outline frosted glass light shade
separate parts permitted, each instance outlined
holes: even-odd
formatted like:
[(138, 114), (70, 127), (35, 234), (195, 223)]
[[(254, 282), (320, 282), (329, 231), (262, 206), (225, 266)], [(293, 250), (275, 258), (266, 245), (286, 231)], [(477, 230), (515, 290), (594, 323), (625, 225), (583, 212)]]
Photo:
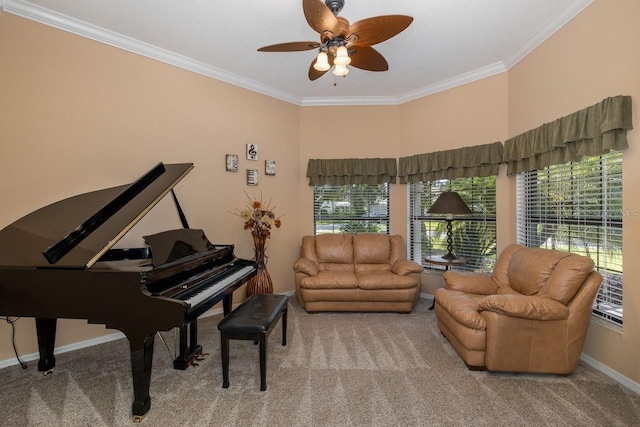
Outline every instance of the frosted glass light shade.
[(347, 48), (344, 46), (340, 46), (337, 50), (335, 59), (334, 60), (334, 64), (340, 66), (345, 66), (351, 63), (351, 59), (348, 55)]
[(346, 76), (349, 72), (348, 68), (346, 66), (342, 65), (336, 65), (333, 71), (333, 73), (335, 76), (342, 77)]
[(326, 71), (330, 69), (330, 66), (328, 62), (328, 57), (326, 52), (320, 52), (313, 67), (318, 71), (322, 71), (322, 72)]

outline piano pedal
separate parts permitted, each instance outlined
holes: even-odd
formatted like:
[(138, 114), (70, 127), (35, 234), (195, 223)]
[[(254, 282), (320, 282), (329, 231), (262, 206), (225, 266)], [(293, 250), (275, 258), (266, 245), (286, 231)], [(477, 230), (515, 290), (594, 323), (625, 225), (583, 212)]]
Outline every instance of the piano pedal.
[(208, 357), (209, 355), (209, 353), (201, 353), (200, 356), (203, 357)]
[(134, 415), (133, 420), (134, 423), (141, 423), (144, 419), (146, 414), (144, 415)]
[(46, 371), (43, 372), (43, 376), (47, 376), (52, 373), (53, 373), (54, 369), (52, 369), (54, 368), (50, 369)]
[(190, 364), (190, 366), (196, 367), (200, 366), (198, 365), (200, 364), (194, 361), (192, 361)]

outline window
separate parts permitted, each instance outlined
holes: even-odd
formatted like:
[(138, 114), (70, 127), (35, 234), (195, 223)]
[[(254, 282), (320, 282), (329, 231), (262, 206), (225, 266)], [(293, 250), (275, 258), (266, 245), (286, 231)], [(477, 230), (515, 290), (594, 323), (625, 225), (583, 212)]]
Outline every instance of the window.
[[(471, 271), (492, 271), (496, 256), (496, 191), (495, 176), (488, 177), (459, 178), (452, 180), (444, 179), (422, 183), (412, 183), (408, 185), (409, 198), (409, 245), (408, 252), (414, 261), (422, 263), (425, 257), (446, 254), (447, 248), (446, 220), (441, 216), (430, 215), (426, 212), (444, 190), (456, 191), (462, 198), (472, 211), (472, 215), (455, 217), (452, 224), (454, 254), (467, 260), (467, 264), (455, 269)], [(424, 265), (428, 268), (445, 268), (431, 265)]]
[(384, 184), (358, 184), (331, 186), (332, 185), (314, 186), (314, 234), (333, 233), (347, 233), (372, 232), (389, 234), (390, 217), (389, 212), (389, 183)]
[(529, 247), (539, 247), (568, 251), (588, 256), (595, 262), (596, 270), (602, 274), (603, 282), (594, 304), (593, 315), (613, 324), (621, 326), (623, 322), (622, 295), (622, 217), (622, 156), (620, 152), (612, 152), (604, 155), (586, 158), (580, 161), (545, 167), (541, 170), (521, 173), (517, 177), (518, 198), (517, 203), (517, 218), (518, 242)]

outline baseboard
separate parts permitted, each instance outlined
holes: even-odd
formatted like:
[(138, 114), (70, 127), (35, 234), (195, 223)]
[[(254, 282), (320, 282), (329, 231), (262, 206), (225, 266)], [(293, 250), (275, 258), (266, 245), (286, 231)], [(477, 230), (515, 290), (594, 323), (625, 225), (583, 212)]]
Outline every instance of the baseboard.
[[(125, 338), (124, 334), (119, 332), (95, 338), (86, 340), (55, 348), (54, 355), (61, 354), (72, 351), (105, 343)], [(17, 359), (15, 357), (0, 361), (0, 369), (19, 364)], [(20, 355), (20, 360), (27, 362), (33, 361), (39, 359), (39, 352), (24, 355)], [(216, 308), (216, 309), (208, 311), (200, 317), (203, 318), (223, 313), (223, 308)], [(290, 291), (282, 294), (290, 296), (295, 295), (295, 291)], [(234, 308), (239, 304), (234, 304)]]
[[(599, 371), (638, 394), (640, 394), (640, 384), (633, 381), (614, 370), (583, 353), (582, 352), (580, 359), (595, 369)], [(118, 332), (97, 338), (86, 340), (56, 348), (53, 354), (61, 354), (71, 351), (117, 340), (125, 337), (123, 333)], [(38, 352), (20, 356), (22, 362), (28, 362), (36, 360), (40, 357)], [(18, 365), (18, 361), (14, 358), (0, 361), (0, 369), (11, 366)], [(204, 318), (222, 313), (222, 308), (207, 311), (202, 317)], [(421, 293), (419, 298), (433, 301), (433, 295), (426, 293)], [(282, 293), (291, 297), (295, 295), (295, 290)]]
[(640, 394), (640, 384), (631, 380), (623, 375), (598, 361), (583, 353), (582, 352), (580, 359), (581, 360), (592, 367), (608, 376), (617, 382), (623, 385), (638, 394)]
[(431, 294), (425, 293), (421, 293), (420, 295), (420, 299), (424, 299), (429, 300), (433, 302), (434, 298), (435, 297)]

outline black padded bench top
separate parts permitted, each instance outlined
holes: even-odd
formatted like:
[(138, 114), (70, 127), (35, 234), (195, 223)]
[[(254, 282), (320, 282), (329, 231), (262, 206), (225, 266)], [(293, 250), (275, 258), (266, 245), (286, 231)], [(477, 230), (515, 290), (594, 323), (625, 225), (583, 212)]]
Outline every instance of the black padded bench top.
[(277, 320), (288, 300), (288, 296), (284, 295), (266, 294), (257, 294), (250, 297), (221, 321), (218, 326), (218, 330), (228, 333), (238, 332), (249, 333), (264, 333), (268, 331), (275, 320)]

